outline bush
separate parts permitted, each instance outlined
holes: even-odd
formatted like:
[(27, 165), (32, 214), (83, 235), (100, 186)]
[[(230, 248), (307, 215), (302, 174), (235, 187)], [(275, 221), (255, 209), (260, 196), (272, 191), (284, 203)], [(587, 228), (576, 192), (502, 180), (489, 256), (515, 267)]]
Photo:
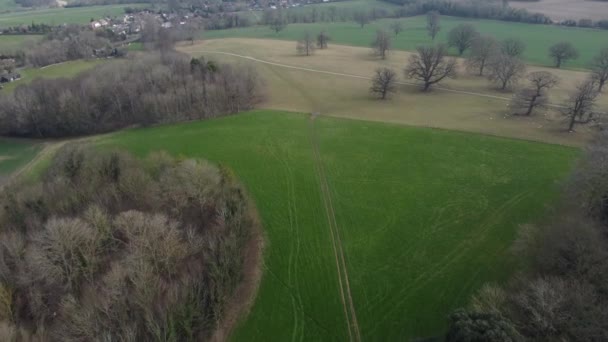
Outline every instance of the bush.
[(42, 340), (79, 341), (107, 340), (112, 341), (197, 341), (209, 337), (222, 317), (225, 304), (241, 279), (244, 245), (249, 239), (254, 222), (245, 193), (229, 173), (202, 161), (189, 160), (177, 161), (165, 154), (157, 154), (141, 162), (125, 153), (113, 151), (100, 152), (86, 146), (70, 146), (60, 150), (39, 184), (11, 186), (1, 198), (0, 265), (0, 339), (13, 340), (27, 336)]

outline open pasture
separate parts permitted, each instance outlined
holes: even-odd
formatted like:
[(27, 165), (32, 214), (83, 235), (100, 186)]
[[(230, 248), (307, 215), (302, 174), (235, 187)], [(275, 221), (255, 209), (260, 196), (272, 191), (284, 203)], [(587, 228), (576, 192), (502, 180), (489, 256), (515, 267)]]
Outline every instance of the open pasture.
[[(547, 66), (551, 66), (552, 62), (548, 55), (548, 47), (563, 40), (571, 43), (578, 49), (580, 54), (579, 58), (564, 65), (565, 68), (586, 68), (591, 60), (601, 48), (608, 46), (608, 31), (592, 29), (571, 28), (548, 25), (541, 25), (461, 18), (442, 16), (441, 21), (441, 30), (436, 38), (436, 42), (446, 43), (448, 32), (457, 25), (463, 23), (471, 23), (482, 34), (491, 35), (499, 39), (514, 37), (522, 39), (527, 46), (524, 56), (525, 61), (532, 64)], [(418, 46), (432, 43), (426, 31), (426, 16), (417, 16), (412, 18), (394, 19), (385, 19), (372, 22), (363, 28), (354, 22), (299, 24), (290, 24), (283, 31), (276, 33), (266, 26), (259, 26), (235, 29), (210, 31), (204, 32), (204, 38), (226, 38), (230, 37), (275, 39), (290, 40), (294, 41), (302, 38), (305, 32), (317, 33), (324, 30), (329, 34), (333, 43), (369, 47), (378, 29), (385, 29), (391, 32), (390, 25), (395, 19), (403, 23), (404, 31), (393, 38), (393, 49), (412, 51)]]
[(505, 280), (513, 268), (508, 250), (518, 225), (538, 218), (555, 195), (560, 180), (568, 171), (578, 152), (572, 148), (472, 134), (343, 119), (270, 111), (255, 111), (208, 121), (117, 132), (96, 142), (105, 148), (122, 147), (142, 156), (159, 149), (184, 157), (203, 157), (231, 168), (248, 188), (259, 210), (267, 239), (262, 283), (253, 310), (233, 335), (235, 340), (254, 341), (281, 340), (305, 341), (314, 340), (398, 340), (437, 335), (445, 328), (445, 316), (453, 309), (466, 303), (471, 293), (485, 282)]
[[(331, 44), (328, 50), (318, 50), (314, 56), (306, 57), (296, 56), (295, 43), (273, 40), (238, 39), (208, 40), (194, 45), (186, 44), (180, 46), (180, 50), (196, 56), (204, 55), (211, 59), (253, 64), (265, 79), (268, 95), (262, 107), (304, 112), (319, 112), (326, 115), (466, 131), (524, 139), (579, 146), (589, 139), (588, 128), (581, 126), (576, 134), (566, 133), (563, 117), (554, 110), (527, 118), (507, 116), (510, 112), (507, 106), (512, 93), (496, 91), (486, 78), (470, 75), (463, 71), (456, 79), (442, 83), (441, 87), (459, 92), (452, 92), (438, 89), (423, 94), (416, 86), (402, 85), (391, 99), (383, 102), (373, 99), (369, 94), (370, 78), (375, 68), (388, 65), (398, 72), (399, 81), (405, 81), (402, 71), (410, 53), (395, 50), (385, 62), (371, 56), (371, 49)], [(551, 93), (551, 101), (560, 105), (579, 81), (587, 77), (586, 73), (566, 70), (559, 70), (531, 67), (528, 71), (549, 70), (559, 76), (562, 81)], [(270, 64), (244, 58), (211, 53), (221, 51), (257, 58)], [(602, 96), (599, 101), (599, 109), (608, 107), (608, 97)], [(326, 72), (322, 73), (297, 68), (311, 69)]]
[(41, 39), (41, 35), (0, 35), (0, 53), (9, 54), (13, 53), (20, 50), (29, 44), (33, 44)]
[(0, 28), (10, 26), (27, 25), (33, 22), (38, 23), (44, 23), (54, 25), (60, 25), (65, 23), (70, 24), (86, 24), (90, 22), (91, 18), (99, 18), (109, 16), (116, 16), (124, 14), (124, 7), (144, 7), (146, 4), (120, 4), (118, 5), (94, 6), (67, 8), (57, 8), (12, 12), (0, 14)]
[(525, 9), (531, 12), (540, 12), (550, 17), (556, 21), (572, 19), (574, 20), (585, 19), (599, 20), (608, 19), (608, 3), (604, 1), (582, 0), (541, 0), (539, 1), (510, 1), (509, 6), (520, 9)]
[(35, 157), (40, 150), (41, 144), (29, 141), (13, 139), (2, 139), (0, 142), (0, 185), (13, 173), (26, 164)]
[(2, 92), (10, 92), (20, 85), (29, 83), (38, 78), (46, 78), (50, 79), (59, 78), (68, 78), (73, 77), (82, 72), (90, 69), (101, 63), (107, 62), (105, 61), (107, 60), (98, 59), (94, 60), (77, 60), (60, 63), (41, 68), (26, 68), (18, 71), (21, 75), (21, 79), (10, 83), (6, 83), (1, 91)]

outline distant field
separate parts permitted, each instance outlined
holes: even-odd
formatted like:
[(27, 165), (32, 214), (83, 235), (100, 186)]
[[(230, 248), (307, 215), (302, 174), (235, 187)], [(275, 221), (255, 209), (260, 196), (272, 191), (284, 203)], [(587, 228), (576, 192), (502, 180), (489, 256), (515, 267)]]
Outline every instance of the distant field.
[(101, 63), (106, 62), (106, 60), (77, 60), (75, 61), (71, 61), (42, 68), (32, 68), (20, 70), (21, 79), (17, 81), (5, 84), (3, 89), (0, 92), (4, 92), (13, 91), (17, 86), (29, 83), (37, 78), (70, 78), (82, 72), (90, 69)]
[[(564, 117), (557, 111), (550, 111), (526, 118), (505, 116), (509, 113), (508, 104), (512, 93), (495, 90), (486, 78), (470, 75), (461, 68), (458, 78), (442, 83), (442, 87), (468, 92), (489, 95), (487, 97), (436, 90), (423, 94), (418, 87), (407, 85), (400, 86), (396, 94), (388, 101), (378, 101), (369, 94), (370, 80), (333, 74), (319, 73), (280, 66), (292, 66), (365, 77), (371, 77), (375, 69), (381, 66), (392, 67), (397, 73), (399, 81), (406, 81), (402, 73), (410, 52), (395, 51), (384, 61), (372, 57), (369, 48), (365, 48), (330, 44), (329, 49), (317, 51), (314, 56), (302, 57), (296, 54), (294, 42), (274, 40), (246, 39), (221, 39), (203, 41), (194, 45), (182, 44), (179, 49), (194, 56), (204, 55), (208, 58), (218, 61), (250, 64), (258, 70), (265, 82), (267, 96), (262, 106), (268, 108), (304, 112), (319, 112), (326, 115), (457, 130), (578, 146), (583, 145), (596, 130), (581, 126), (575, 134), (565, 132)], [(551, 103), (562, 104), (576, 85), (588, 76), (585, 72), (534, 67), (528, 71), (549, 70), (561, 78), (561, 82), (551, 93)], [(212, 51), (224, 51), (252, 57), (278, 65), (256, 62), (243, 58), (210, 53)], [(608, 108), (608, 96), (601, 96), (598, 101), (598, 109)]]
[(18, 8), (21, 7), (17, 5), (14, 0), (0, 0), (0, 12), (2, 11), (13, 10)]
[(122, 4), (120, 5), (97, 6), (85, 7), (44, 9), (16, 12), (0, 14), (0, 28), (10, 26), (35, 23), (45, 23), (55, 25), (59, 25), (64, 23), (85, 24), (90, 22), (91, 18), (100, 18), (106, 16), (116, 16), (124, 14), (124, 7), (143, 7), (147, 4)]
[[(470, 134), (368, 122), (320, 117), (313, 121), (306, 115), (267, 111), (256, 111), (208, 121), (119, 132), (97, 141), (102, 147), (121, 146), (141, 156), (156, 150), (165, 150), (175, 155), (206, 158), (230, 167), (245, 184), (258, 207), (268, 241), (264, 261), (264, 276), (255, 305), (234, 336), (236, 341), (344, 341), (350, 338), (340, 289), (350, 292), (362, 340), (389, 341), (440, 335), (445, 327), (445, 317), (451, 310), (466, 303), (470, 295), (485, 281), (504, 281), (512, 269), (508, 250), (518, 225), (538, 218), (555, 195), (558, 182), (567, 172), (578, 151), (571, 148)], [(337, 268), (331, 232), (338, 232), (345, 262)]]
[(6, 139), (0, 139), (0, 185), (4, 179), (14, 172), (20, 167), (24, 165), (28, 162), (33, 159), (40, 149), (40, 144), (18, 140)]
[[(547, 55), (548, 48), (553, 44), (560, 41), (569, 41), (580, 51), (580, 58), (565, 65), (566, 68), (586, 68), (594, 55), (603, 47), (608, 46), (608, 31), (600, 30), (504, 22), (488, 20), (478, 20), (450, 17), (442, 17), (441, 30), (435, 41), (440, 42), (446, 42), (448, 31), (460, 23), (471, 23), (483, 34), (492, 35), (499, 39), (511, 37), (518, 37), (528, 45), (523, 59), (532, 64), (551, 66), (552, 62)], [(386, 19), (373, 22), (362, 29), (354, 22), (301, 24), (291, 24), (284, 30), (277, 34), (268, 27), (261, 26), (248, 28), (213, 31), (204, 32), (204, 38), (219, 38), (234, 37), (297, 40), (301, 38), (305, 32), (317, 33), (324, 29), (330, 36), (334, 43), (358, 46), (369, 46), (375, 35), (376, 30), (380, 28), (390, 30), (389, 26), (395, 19)], [(426, 31), (426, 18), (422, 16), (400, 19), (403, 24), (405, 30), (393, 39), (393, 45), (395, 49), (404, 50), (413, 50), (419, 45), (432, 43)]]
[(603, 1), (585, 0), (541, 0), (539, 1), (510, 1), (509, 6), (516, 8), (522, 8), (532, 12), (538, 12), (543, 13), (548, 16), (557, 21), (569, 19), (588, 19), (597, 20), (608, 19), (608, 2)]
[(0, 52), (6, 53), (10, 53), (18, 50), (25, 46), (29, 42), (35, 42), (41, 39), (41, 35), (0, 35)]

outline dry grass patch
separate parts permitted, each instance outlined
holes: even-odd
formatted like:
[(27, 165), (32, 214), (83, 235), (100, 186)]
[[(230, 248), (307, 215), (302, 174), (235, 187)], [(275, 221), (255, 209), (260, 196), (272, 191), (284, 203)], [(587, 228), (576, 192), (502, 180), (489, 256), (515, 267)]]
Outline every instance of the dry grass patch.
[[(204, 54), (209, 58), (223, 60), (229, 59), (242, 63), (254, 63), (265, 79), (269, 96), (262, 106), (267, 108), (320, 113), (326, 115), (459, 130), (570, 145), (580, 145), (586, 142), (594, 130), (583, 127), (575, 134), (567, 134), (562, 116), (554, 110), (529, 118), (511, 117), (507, 106), (513, 93), (498, 91), (486, 78), (474, 76), (465, 72), (460, 60), (461, 70), (459, 77), (442, 83), (440, 87), (476, 94), (455, 93), (437, 89), (427, 94), (421, 92), (417, 86), (402, 85), (396, 95), (389, 101), (381, 102), (373, 99), (369, 92), (370, 81), (364, 78), (371, 77), (378, 66), (387, 66), (399, 71), (400, 81), (409, 81), (403, 79), (402, 70), (411, 52), (392, 51), (388, 60), (379, 60), (372, 55), (371, 49), (334, 45), (325, 50), (319, 50), (313, 57), (296, 56), (295, 42), (251, 39), (225, 39), (206, 41), (191, 45), (181, 45), (180, 50), (196, 56)], [(551, 102), (559, 104), (566, 100), (570, 91), (588, 75), (584, 72), (536, 67), (529, 67), (528, 71), (549, 71), (561, 78), (561, 83), (551, 91)], [(223, 51), (256, 58), (281, 65), (266, 64), (242, 58), (209, 53), (213, 51)], [(365, 77), (360, 78), (288, 68), (283, 65)], [(608, 97), (604, 96), (599, 101), (601, 107), (608, 106)]]

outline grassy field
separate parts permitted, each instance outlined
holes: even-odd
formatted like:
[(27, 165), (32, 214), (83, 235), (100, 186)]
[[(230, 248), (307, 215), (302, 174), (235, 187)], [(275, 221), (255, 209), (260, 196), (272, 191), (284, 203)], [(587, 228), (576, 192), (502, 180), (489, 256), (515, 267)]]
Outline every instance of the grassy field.
[[(517, 225), (537, 218), (555, 195), (558, 182), (568, 171), (577, 150), (564, 147), (477, 135), (378, 123), (322, 117), (312, 121), (308, 115), (268, 111), (257, 111), (209, 121), (119, 132), (97, 141), (103, 147), (121, 146), (141, 156), (156, 150), (165, 150), (178, 156), (201, 157), (231, 167), (245, 184), (258, 207), (268, 241), (265, 252), (264, 275), (256, 303), (248, 318), (236, 332), (235, 340), (258, 341), (292, 341), (348, 340), (350, 330), (341, 298), (341, 290), (349, 289), (357, 318), (357, 326), (363, 340), (407, 340), (411, 337), (439, 335), (445, 327), (445, 314), (466, 302), (470, 294), (485, 281), (501, 281), (509, 274), (512, 266), (507, 249), (513, 239)], [(339, 233), (345, 263), (337, 267), (332, 243), (333, 229)]]
[[(318, 50), (314, 56), (306, 57), (296, 56), (295, 43), (275, 40), (241, 39), (225, 39), (221, 40), (208, 40), (194, 45), (184, 44), (178, 48), (197, 57), (203, 54), (208, 58), (220, 61), (251, 64), (258, 70), (265, 82), (267, 96), (261, 107), (302, 112), (319, 112), (326, 115), (466, 131), (524, 139), (579, 146), (585, 143), (596, 130), (583, 126), (578, 127), (575, 134), (565, 132), (566, 123), (563, 116), (557, 111), (550, 111), (526, 118), (510, 116), (508, 105), (512, 93), (497, 91), (487, 79), (468, 74), (462, 70), (458, 78), (442, 83), (442, 87), (466, 92), (462, 93), (437, 90), (423, 94), (418, 87), (407, 85), (400, 86), (397, 93), (388, 101), (378, 101), (369, 95), (370, 81), (364, 77), (371, 77), (376, 67), (389, 66), (398, 72), (398, 81), (407, 81), (401, 72), (409, 56), (408, 52), (394, 51), (385, 62), (372, 57), (368, 48), (332, 45), (326, 50)], [(562, 104), (576, 84), (588, 76), (584, 72), (549, 69), (561, 78), (561, 83), (551, 93), (551, 102)], [(253, 57), (276, 64), (261, 63), (242, 58), (210, 53), (204, 51), (224, 51)], [(284, 66), (293, 66), (358, 76), (348, 77), (343, 75), (318, 73), (307, 70), (288, 68)], [(601, 96), (598, 101), (598, 109), (608, 108), (608, 96)], [(528, 71), (549, 70), (535, 66)], [(468, 93), (486, 95), (477, 96)]]
[(124, 7), (145, 7), (145, 4), (121, 4), (119, 5), (97, 6), (69, 8), (61, 8), (45, 9), (6, 13), (0, 14), (0, 28), (4, 27), (35, 23), (45, 23), (54, 25), (58, 25), (66, 23), (71, 24), (86, 24), (90, 22), (91, 18), (99, 18), (107, 16), (116, 16), (124, 14)]
[(101, 63), (107, 62), (104, 60), (99, 60), (76, 60), (53, 65), (42, 68), (31, 68), (20, 70), (21, 79), (17, 81), (5, 84), (4, 87), (1, 91), (6, 92), (12, 91), (20, 85), (28, 83), (38, 78), (47, 78), (51, 79), (56, 78), (70, 78), (82, 72), (90, 69)]
[(0, 182), (12, 173), (16, 171), (19, 167), (23, 166), (28, 162), (34, 158), (40, 149), (40, 144), (20, 140), (4, 139), (0, 139)]
[[(596, 53), (602, 48), (608, 46), (608, 31), (576, 28), (569, 28), (554, 26), (504, 22), (488, 20), (477, 20), (443, 16), (441, 23), (441, 30), (436, 39), (437, 42), (446, 42), (448, 32), (457, 25), (463, 23), (471, 23), (483, 34), (492, 35), (499, 39), (511, 37), (517, 37), (521, 39), (528, 45), (523, 58), (531, 64), (550, 66), (552, 62), (547, 54), (548, 48), (555, 43), (562, 41), (569, 41), (580, 51), (580, 58), (564, 65), (568, 68), (585, 68)], [(373, 22), (361, 29), (355, 22), (302, 24), (291, 24), (283, 31), (276, 33), (267, 27), (261, 26), (239, 29), (208, 31), (204, 33), (204, 38), (224, 38), (229, 37), (262, 38), (290, 40), (299, 40), (308, 31), (315, 33), (325, 30), (330, 36), (334, 43), (358, 46), (369, 46), (375, 35), (376, 30), (381, 28), (390, 30), (390, 24), (396, 19), (385, 19)], [(426, 18), (422, 16), (400, 19), (403, 24), (405, 30), (393, 39), (393, 48), (401, 50), (414, 50), (418, 45), (431, 43), (426, 30)]]
[(35, 42), (41, 39), (41, 35), (0, 35), (0, 51), (3, 53), (11, 53), (21, 49), (23, 47), (30, 42), (34, 43)]

